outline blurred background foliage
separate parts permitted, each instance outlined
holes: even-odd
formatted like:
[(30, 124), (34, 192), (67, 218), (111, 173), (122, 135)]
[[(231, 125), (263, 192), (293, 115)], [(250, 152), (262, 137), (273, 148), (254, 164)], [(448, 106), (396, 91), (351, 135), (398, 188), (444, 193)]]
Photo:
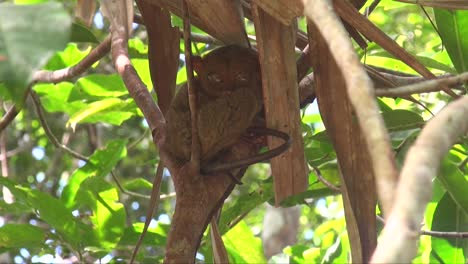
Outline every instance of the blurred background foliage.
[[(89, 162), (74, 157), (53, 145), (40, 122), (31, 99), (26, 100), (20, 113), (0, 136), (2, 164), (0, 216), (0, 262), (82, 262), (118, 263), (127, 261), (143, 227), (156, 165), (159, 159), (146, 124), (113, 68), (107, 56), (85, 74), (69, 82), (54, 84), (37, 84), (32, 87), (38, 95), (45, 110), (44, 119), (59, 142), (90, 158)], [(349, 262), (349, 249), (341, 196), (324, 185), (313, 171), (309, 177), (309, 191), (285, 202), (288, 212), (271, 207), (273, 196), (269, 167), (263, 163), (250, 167), (241, 185), (237, 186), (226, 202), (220, 221), (220, 227), (231, 260), (235, 263), (340, 263)], [(468, 52), (466, 42), (451, 39), (450, 34), (439, 34), (435, 27), (436, 15), (429, 7), (425, 12), (418, 6), (383, 0), (368, 18), (437, 74), (455, 73), (467, 70), (457, 66), (468, 62), (455, 54), (445, 45), (457, 45)], [(444, 161), (439, 177), (435, 179), (433, 199), (427, 209), (422, 229), (444, 231), (467, 231), (468, 202), (465, 197), (467, 185), (467, 140), (456, 145)], [(407, 150), (424, 124), (432, 115), (417, 105), (401, 99), (381, 98), (379, 103), (391, 136), (399, 164), (403, 162)], [(339, 177), (336, 156), (324, 129), (316, 104), (314, 103), (302, 110), (305, 151), (309, 165), (318, 168), (325, 179), (338, 187)], [(90, 29), (80, 30), (70, 26), (71, 40), (49, 56), (47, 62), (32, 69), (56, 70), (74, 65), (88, 53), (96, 40), (102, 41), (108, 33), (108, 25), (98, 11)], [(166, 171), (161, 191), (164, 195), (138, 258), (149, 263), (162, 260), (175, 199), (170, 178)], [(468, 248), (465, 240), (435, 238), (423, 235), (416, 262), (465, 262)], [(130, 57), (143, 81), (152, 89), (148, 69), (146, 32), (143, 27), (134, 23), (135, 33), (129, 44)], [(415, 72), (371, 42), (366, 51), (357, 49), (364, 63), (411, 74)], [(46, 46), (55, 40), (31, 42), (6, 42), (8, 36), (25, 32), (1, 30), (3, 46), (0, 45), (0, 55), (15, 55), (8, 45), (19, 45), (32, 54), (42, 45)], [(1, 115), (15, 102), (22, 101), (19, 95), (12, 92), (9, 80), (0, 79)], [(415, 96), (435, 114), (449, 101), (446, 95), (434, 93)], [(74, 4), (68, 1), (61, 3), (37, 0), (21, 0), (14, 3), (52, 5), (55, 12), (72, 17)], [(197, 261), (212, 262), (209, 234), (202, 239)], [(285, 223), (282, 235), (292, 237), (288, 244), (274, 241), (274, 227)], [(450, 27), (443, 18), (447, 11), (439, 10), (437, 28), (447, 31)], [(29, 33), (41, 37), (49, 27), (28, 27)], [(198, 42), (193, 49), (195, 53), (202, 53), (214, 47)], [(183, 83), (186, 78), (182, 55), (177, 83)], [(11, 6), (11, 0), (0, 5), (2, 12), (21, 12)], [(32, 22), (20, 16), (12, 17), (14, 22), (27, 27)], [(447, 14), (455, 17), (468, 17), (468, 12), (457, 11)], [(246, 21), (247, 34), (254, 35), (252, 22)], [(458, 26), (468, 28), (468, 21), (461, 19)], [(299, 19), (299, 28), (305, 30), (305, 19)], [(181, 26), (180, 18), (173, 16), (173, 24)], [(48, 8), (36, 15), (49, 16)], [(200, 30), (193, 27), (193, 33), (205, 34)], [(371, 1), (360, 11), (365, 12)], [(266, 242), (274, 242), (271, 249)], [(0, 26), (6, 22), (0, 18)]]

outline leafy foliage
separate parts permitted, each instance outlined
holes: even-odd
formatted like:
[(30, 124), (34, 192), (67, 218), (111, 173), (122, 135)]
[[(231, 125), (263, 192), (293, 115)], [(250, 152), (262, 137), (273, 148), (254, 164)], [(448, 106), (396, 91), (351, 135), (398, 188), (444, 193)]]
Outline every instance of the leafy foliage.
[[(62, 143), (79, 152), (89, 155), (89, 160), (79, 160), (53, 145), (38, 121), (30, 104), (27, 100), (22, 111), (0, 138), (1, 153), (8, 157), (7, 174), (0, 178), (2, 188), (0, 206), (0, 252), (8, 252), (7, 261), (38, 262), (43, 256), (50, 263), (55, 253), (64, 259), (92, 262), (98, 259), (115, 262), (126, 261), (143, 227), (155, 163), (159, 160), (139, 109), (130, 97), (121, 79), (111, 68), (110, 60), (106, 58), (92, 67), (86, 74), (70, 81), (53, 84), (34, 84), (33, 88), (47, 113), (46, 120), (52, 132)], [(91, 29), (72, 22), (71, 16), (62, 3), (49, 2), (28, 6), (0, 3), (0, 98), (4, 104), (21, 103), (35, 70), (56, 70), (73, 66), (89, 54), (91, 47), (107, 33), (96, 25)], [(433, 10), (439, 36), (417, 6), (388, 1), (383, 1), (369, 18), (428, 67), (439, 73), (464, 72), (468, 63), (468, 17), (465, 11)], [(298, 241), (270, 259), (273, 264), (288, 260), (292, 263), (344, 263), (349, 261), (349, 245), (340, 196), (330, 190), (315, 173), (310, 173), (308, 191), (287, 200), (283, 205), (301, 207)], [(219, 227), (231, 261), (235, 263), (266, 263), (259, 234), (263, 229), (264, 205), (274, 197), (272, 183), (265, 166), (256, 165), (249, 168), (243, 186), (238, 186), (228, 200), (221, 215)], [(467, 198), (468, 144), (463, 138), (444, 160), (434, 186), (433, 199), (426, 212), (424, 230), (467, 232), (468, 202)], [(403, 163), (407, 150), (431, 114), (417, 106), (402, 99), (380, 98), (379, 104), (399, 162)], [(306, 156), (309, 164), (319, 169), (322, 176), (332, 184), (340, 185), (339, 171), (335, 152), (323, 126), (320, 116), (312, 106), (305, 110), (302, 123)], [(150, 262), (160, 261), (163, 256), (175, 199), (163, 199), (143, 243), (146, 248), (138, 255), (139, 260)], [(468, 247), (466, 241), (461, 239), (423, 238), (416, 261), (425, 262), (466, 262)], [(148, 66), (148, 49), (139, 25), (129, 47), (132, 61), (145, 84), (152, 89)], [(376, 45), (371, 43), (362, 60), (369, 64), (409, 73), (415, 73)], [(417, 98), (436, 113), (448, 99), (442, 95), (422, 95)], [(199, 258), (207, 262), (211, 260), (209, 236), (205, 235), (201, 244)], [(169, 177), (164, 177), (162, 194), (174, 191)], [(177, 77), (177, 84), (186, 81), (185, 69), (182, 65)], [(197, 43), (201, 53), (211, 47)], [(253, 34), (253, 26), (247, 23), (248, 34)], [(180, 24), (180, 19), (173, 17), (174, 24)], [(301, 20), (299, 27), (305, 29), (305, 22)]]

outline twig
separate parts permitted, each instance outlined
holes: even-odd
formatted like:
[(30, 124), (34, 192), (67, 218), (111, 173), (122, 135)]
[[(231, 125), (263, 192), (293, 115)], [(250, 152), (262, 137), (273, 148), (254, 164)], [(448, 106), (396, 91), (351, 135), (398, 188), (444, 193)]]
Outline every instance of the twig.
[(104, 41), (94, 48), (88, 55), (75, 65), (71, 67), (58, 70), (54, 71), (48, 71), (42, 70), (35, 73), (33, 77), (33, 82), (44, 83), (58, 83), (72, 78), (77, 76), (81, 74), (89, 68), (96, 62), (105, 56), (110, 51), (111, 45), (111, 37), (107, 36)]
[(45, 117), (40, 100), (37, 96), (35, 92), (30, 92), (30, 95), (32, 99), (34, 107), (35, 107), (38, 118), (42, 126), (47, 137), (52, 143), (52, 144), (58, 148), (63, 150), (70, 154), (74, 157), (85, 161), (89, 161), (89, 158), (75, 151), (60, 143), (51, 130), (45, 118)]
[(372, 13), (380, 2), (382, 0), (374, 0), (371, 5), (367, 8), (366, 7), (365, 16), (367, 17)]
[(164, 165), (160, 162), (157, 167), (156, 175), (153, 181), (153, 185), (149, 204), (150, 208), (148, 208), (145, 221), (143, 230), (136, 244), (131, 257), (130, 263), (133, 263), (135, 259), (144, 238), (146, 234), (152, 218), (155, 211), (157, 211), (159, 194), (162, 181), (162, 177), (164, 169)]
[(338, 17), (333, 12), (329, 2), (325, 0), (303, 0), (305, 8), (305, 15), (314, 22), (327, 43), (332, 54), (339, 67), (342, 69), (342, 73), (346, 83), (348, 96), (357, 116), (358, 121), (364, 135), (372, 162), (377, 185), (378, 193), (386, 215), (390, 212), (394, 198), (394, 190), (397, 183), (398, 175), (388, 133), (381, 117), (379, 113), (379, 109), (374, 97), (374, 91), (372, 83), (365, 71), (357, 56), (346, 32)]
[[(424, 235), (429, 236), (441, 238), (468, 238), (468, 232), (458, 232), (440, 231), (424, 230), (420, 230), (420, 235)], [(385, 220), (381, 217), (377, 215), (377, 217), (376, 215), (378, 221), (385, 225)]]
[(147, 129), (145, 129), (144, 133), (138, 138), (134, 141), (129, 143), (127, 147), (127, 150), (129, 150), (137, 146), (147, 135), (149, 130)]
[(0, 132), (2, 132), (15, 118), (18, 114), (19, 113), (18, 108), (14, 105), (10, 107), (10, 108), (2, 118), (0, 121)]
[(396, 193), (396, 200), (390, 215), (387, 220), (378, 245), (371, 262), (386, 263), (409, 263), (416, 253), (419, 230), (416, 230), (423, 218), (426, 207), (432, 195), (433, 178), (437, 173), (442, 159), (459, 137), (468, 132), (468, 97), (466, 96), (458, 99), (447, 106), (432, 119), (427, 124), (421, 132), (418, 138), (407, 154), (401, 173)]
[(421, 82), (409, 85), (402, 86), (397, 88), (382, 88), (376, 89), (376, 96), (397, 96), (408, 95), (417, 93), (421, 93), (434, 92), (442, 90), (448, 86), (448, 87), (460, 85), (468, 81), (468, 72), (467, 72), (454, 76), (446, 77), (438, 79), (434, 79)]
[(317, 179), (330, 189), (337, 192), (341, 192), (341, 189), (330, 182), (324, 178), (319, 169), (319, 168), (311, 164), (309, 164), (310, 166), (314, 171), (317, 177)]
[(191, 115), (191, 138), (192, 142), (191, 149), (191, 159), (190, 161), (195, 171), (199, 171), (200, 167), (200, 148), (201, 148), (199, 136), (198, 125), (198, 87), (194, 83), (194, 78), (192, 62), (191, 54), (190, 17), (187, 0), (182, 1), (183, 11), (184, 33), (184, 47), (187, 78), (188, 94), (189, 104)]

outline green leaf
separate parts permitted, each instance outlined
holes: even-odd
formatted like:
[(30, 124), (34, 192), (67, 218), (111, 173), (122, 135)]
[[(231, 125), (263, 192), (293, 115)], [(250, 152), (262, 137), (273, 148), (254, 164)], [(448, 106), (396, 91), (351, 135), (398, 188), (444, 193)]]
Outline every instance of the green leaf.
[[(460, 209), (450, 195), (446, 194), (438, 204), (433, 219), (431, 229), (435, 231), (458, 232), (464, 232), (468, 231), (468, 218)], [(450, 238), (444, 239), (432, 237), (432, 250), (431, 255), (436, 255), (446, 263), (464, 263), (465, 261), (463, 250), (467, 248), (468, 244), (466, 240), (458, 238)]]
[(230, 223), (239, 216), (244, 214), (250, 211), (259, 205), (273, 198), (274, 196), (272, 182), (262, 184), (260, 188), (253, 192), (246, 195), (241, 196), (233, 202), (226, 206), (227, 208), (223, 210), (219, 223), (219, 231), (221, 235), (227, 232), (229, 228)]
[(447, 10), (434, 8), (435, 20), (443, 42), (454, 65), (459, 74), (468, 70), (468, 40), (466, 37), (468, 34), (468, 10)]
[(116, 74), (109, 75), (99, 74), (91, 74), (86, 76), (79, 79), (76, 83), (77, 88), (82, 91), (90, 95), (100, 97), (117, 97), (128, 94), (128, 92), (120, 76)]
[(48, 62), (44, 67), (44, 70), (52, 71), (74, 66), (90, 53), (92, 47), (89, 47), (83, 51), (78, 48), (77, 44), (73, 43), (69, 43), (66, 48), (62, 51), (57, 52)]
[(77, 206), (77, 194), (81, 184), (89, 177), (104, 177), (111, 171), (120, 160), (126, 156), (126, 147), (127, 140), (115, 140), (108, 143), (104, 149), (98, 150), (90, 157), (90, 161), (88, 162), (82, 167), (76, 170), (71, 177), (67, 186), (65, 187), (61, 198), (67, 208), (73, 208)]
[(149, 67), (149, 61), (146, 57), (146, 59), (133, 59), (131, 60), (132, 64), (137, 72), (139, 77), (148, 88), (150, 91), (153, 87), (153, 86), (150, 74)]
[[(166, 245), (168, 232), (169, 234), (170, 225), (164, 224), (158, 222), (156, 227), (149, 227), (141, 245), (158, 246), (164, 247)], [(128, 246), (134, 246), (138, 240), (142, 232), (144, 227), (144, 223), (135, 223), (132, 227), (128, 227), (125, 231), (119, 243), (119, 246), (127, 247)]]
[(46, 111), (51, 112), (61, 112), (72, 113), (77, 111), (83, 107), (87, 105), (82, 102), (69, 103), (68, 100), (71, 94), (74, 87), (73, 83), (66, 82), (62, 82), (57, 84), (39, 84), (35, 85), (33, 89), (35, 90), (40, 97), (42, 105)]
[(62, 50), (65, 46), (69, 39), (70, 32), (71, 20), (66, 10), (63, 8), (61, 3), (53, 2), (42, 3), (44, 4), (32, 5), (15, 5), (7, 3), (0, 4), (0, 82), (4, 82), (11, 96), (16, 103), (20, 103), (34, 72), (43, 66), (55, 51)]
[(37, 210), (38, 216), (47, 223), (64, 237), (66, 241), (72, 245), (74, 249), (78, 249), (82, 243), (86, 244), (91, 243), (92, 237), (88, 235), (91, 229), (79, 224), (77, 220), (73, 216), (71, 210), (65, 207), (63, 203), (49, 194), (41, 192), (37, 190), (33, 190), (23, 187), (17, 187), (29, 194), (27, 200), (31, 207)]
[(67, 125), (72, 127), (73, 130), (78, 123), (91, 123), (106, 122), (111, 124), (120, 125), (124, 121), (128, 119), (134, 115), (134, 112), (124, 111), (135, 104), (132, 99), (124, 100), (126, 101), (116, 98), (107, 98), (102, 100), (94, 102), (89, 104), (86, 108), (82, 109), (73, 115), (67, 123)]
[(232, 263), (266, 263), (263, 252), (262, 244), (260, 238), (255, 237), (250, 228), (246, 225), (244, 221), (242, 221), (222, 237), (222, 238)]
[(391, 111), (381, 113), (385, 123), (388, 130), (392, 131), (396, 131), (407, 130), (417, 128), (421, 128), (425, 123), (424, 119), (418, 114), (414, 112), (406, 110), (399, 109)]
[[(307, 263), (304, 257), (304, 253), (309, 250), (309, 247), (308, 247), (304, 245), (296, 244), (298, 245), (289, 246), (285, 248), (284, 248), (283, 252), (290, 257), (291, 264), (292, 263), (296, 263), (298, 264)], [(318, 248), (314, 248), (310, 250), (318, 251), (318, 255), (315, 256), (315, 257), (307, 259), (310, 261), (311, 260), (313, 261), (309, 263), (318, 263), (320, 260), (320, 249)]]
[(26, 224), (6, 224), (0, 228), (0, 248), (4, 247), (9, 248), (38, 248), (43, 246), (45, 241), (45, 235), (44, 231), (40, 228), (32, 225)]
[(132, 179), (123, 183), (123, 187), (128, 190), (134, 191), (144, 189), (151, 190), (152, 188), (152, 183), (142, 178), (135, 178), (137, 179)]
[(464, 175), (455, 164), (445, 157), (441, 165), (440, 172), (438, 175), (438, 179), (446, 190), (453, 200), (464, 213), (468, 216), (468, 195), (467, 197), (468, 189), (468, 182)]
[(96, 37), (86, 26), (82, 25), (79, 23), (73, 22), (72, 24), (70, 41), (75, 42), (82, 42), (99, 43), (99, 42)]
[(81, 185), (78, 194), (80, 197), (80, 201), (84, 200), (86, 193), (92, 197), (91, 202), (89, 205), (93, 212), (93, 214), (90, 218), (91, 222), (93, 225), (93, 231), (98, 239), (100, 248), (104, 249), (104, 253), (109, 250), (114, 249), (123, 234), (126, 221), (126, 213), (123, 204), (116, 202), (119, 198), (116, 188), (102, 178), (90, 177), (85, 180)]
[(432, 58), (421, 56), (416, 56), (417, 60), (426, 66), (426, 67), (438, 70), (449, 73), (456, 74), (456, 73), (455, 69), (450, 66), (440, 62), (437, 60)]

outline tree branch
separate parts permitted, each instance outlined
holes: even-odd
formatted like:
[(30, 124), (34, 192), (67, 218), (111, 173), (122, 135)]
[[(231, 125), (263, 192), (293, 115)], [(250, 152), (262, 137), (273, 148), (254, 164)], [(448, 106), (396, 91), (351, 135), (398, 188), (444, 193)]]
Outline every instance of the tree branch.
[(398, 176), (395, 161), (390, 143), (389, 136), (384, 124), (374, 97), (373, 85), (356, 55), (354, 49), (344, 28), (335, 13), (333, 13), (329, 2), (324, 0), (303, 0), (306, 16), (314, 22), (328, 44), (331, 52), (342, 72), (347, 85), (348, 96), (357, 116), (361, 128), (365, 137), (373, 165), (379, 196), (382, 203), (385, 214), (390, 212), (394, 198), (394, 189), (397, 183)]
[(97, 46), (84, 58), (80, 62), (75, 65), (71, 67), (58, 70), (54, 71), (48, 71), (42, 70), (35, 73), (33, 77), (33, 82), (44, 83), (58, 83), (72, 78), (77, 76), (81, 74), (102, 58), (109, 53), (111, 45), (111, 37), (107, 36), (104, 41)]
[(397, 188), (395, 204), (382, 233), (380, 242), (372, 258), (373, 263), (409, 263), (416, 254), (419, 235), (418, 227), (423, 218), (426, 206), (432, 196), (432, 181), (437, 173), (441, 160), (458, 138), (468, 132), (468, 97), (464, 96), (445, 107), (442, 111), (429, 121), (408, 153), (406, 157)]

